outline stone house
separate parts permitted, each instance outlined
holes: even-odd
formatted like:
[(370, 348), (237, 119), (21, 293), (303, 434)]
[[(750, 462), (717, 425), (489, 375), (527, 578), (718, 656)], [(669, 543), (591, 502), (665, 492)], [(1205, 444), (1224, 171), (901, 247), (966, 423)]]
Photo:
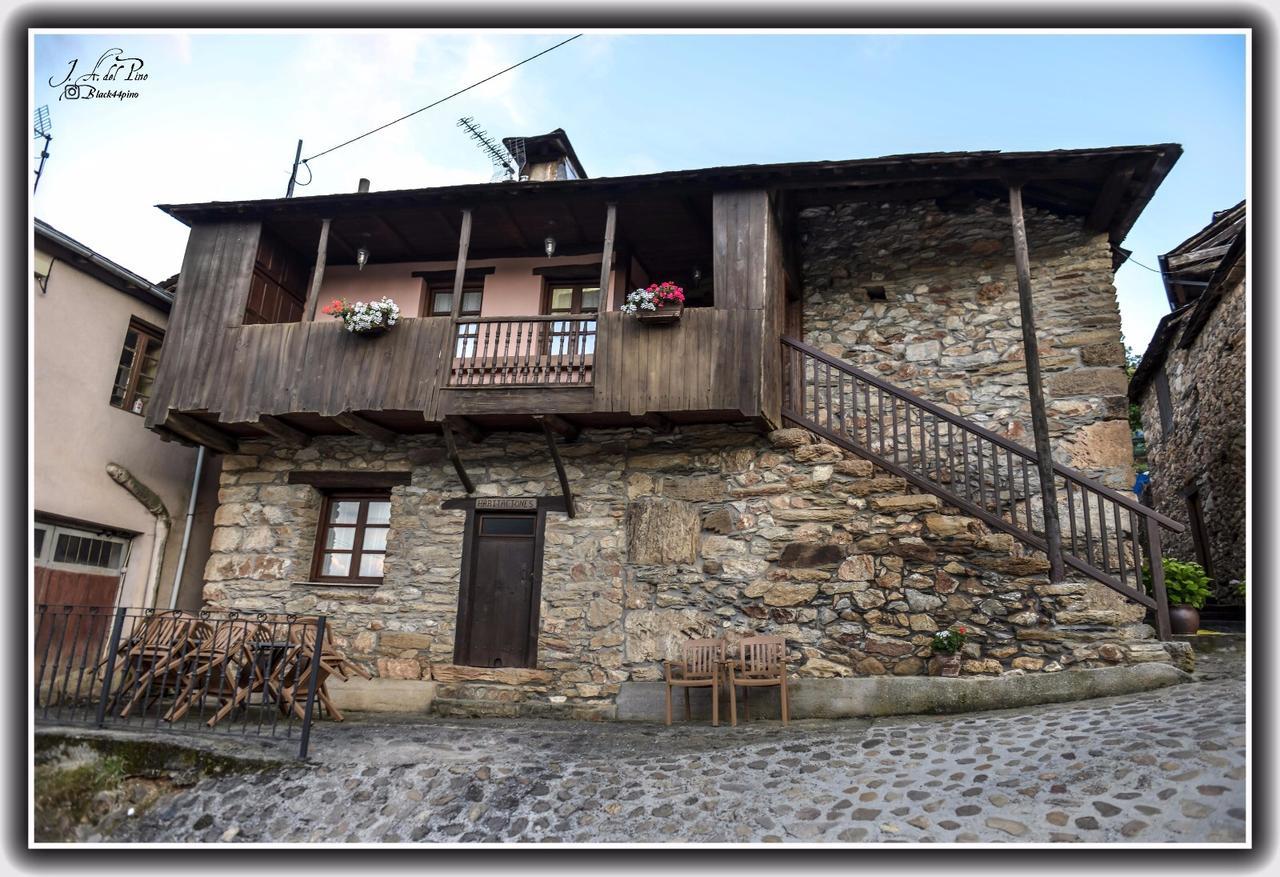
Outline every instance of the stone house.
[[(842, 676), (927, 673), (933, 633), (957, 622), (969, 626), (965, 674), (1033, 673), (1173, 658), (1160, 588), (1141, 585), (1140, 564), (1159, 553), (1159, 531), (1182, 526), (1112, 489), (1132, 482), (1120, 325), (1112, 274), (1127, 254), (1118, 246), (1181, 151), (1174, 145), (1026, 153), (942, 153), (847, 161), (745, 166), (590, 179), (561, 131), (524, 141), (534, 162), (514, 181), (472, 185), (161, 207), (192, 228), (149, 425), (164, 437), (217, 450), (224, 462), (203, 598), (210, 608), (326, 614), (341, 646), (405, 706), (429, 691), (438, 710), (615, 717), (631, 693), (653, 684), (688, 636), (782, 633), (803, 683)], [(391, 297), (404, 318), (382, 337), (359, 337), (317, 311), (320, 301)], [(676, 321), (656, 326), (620, 310), (629, 290), (665, 279), (685, 288), (686, 304)], [(1029, 365), (1023, 313), (1035, 318), (1039, 350)], [(1051, 442), (1051, 458), (1029, 449), (1033, 437)], [(1042, 407), (1027, 388), (1043, 384)]]
[(1148, 500), (1159, 511), (1186, 524), (1186, 531), (1172, 537), (1167, 549), (1171, 556), (1200, 562), (1213, 581), (1213, 599), (1206, 609), (1207, 615), (1240, 616), (1244, 601), (1231, 583), (1245, 578), (1246, 562), (1246, 249), (1246, 206), (1244, 202), (1214, 214), (1211, 223), (1159, 259), (1172, 312), (1162, 319), (1129, 385), (1129, 399), (1141, 408), (1151, 476)]

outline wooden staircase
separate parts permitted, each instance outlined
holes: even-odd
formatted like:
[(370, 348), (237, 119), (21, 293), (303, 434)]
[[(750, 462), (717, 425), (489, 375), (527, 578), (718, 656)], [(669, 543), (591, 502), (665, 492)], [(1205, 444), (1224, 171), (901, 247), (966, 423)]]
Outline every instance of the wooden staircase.
[[(1043, 492), (1035, 452), (794, 338), (783, 337), (783, 418), (867, 460), (1037, 550), (1047, 553), (1051, 549), (1045, 533)], [(1161, 527), (1180, 534), (1183, 525), (1064, 465), (1053, 463), (1062, 564), (1155, 611), (1160, 639), (1170, 639), (1168, 609), (1161, 563)], [(1144, 582), (1143, 569), (1150, 570), (1150, 588)]]

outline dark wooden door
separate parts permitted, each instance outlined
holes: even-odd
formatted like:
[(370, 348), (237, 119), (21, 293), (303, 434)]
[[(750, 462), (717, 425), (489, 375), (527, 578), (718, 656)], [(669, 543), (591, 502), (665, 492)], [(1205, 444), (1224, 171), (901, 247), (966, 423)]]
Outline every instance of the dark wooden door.
[(528, 667), (536, 664), (536, 602), (539, 598), (537, 560), (537, 516), (533, 514), (477, 514), (472, 545), (473, 556), (468, 572), (465, 630), (459, 630), (459, 662), (470, 666), (493, 667)]
[(97, 654), (106, 640), (120, 583), (119, 575), (103, 575), (75, 572), (36, 565), (35, 570), (35, 605), (46, 607), (43, 614), (37, 614), (36, 649), (37, 662), (51, 665), (82, 663), (82, 658)]

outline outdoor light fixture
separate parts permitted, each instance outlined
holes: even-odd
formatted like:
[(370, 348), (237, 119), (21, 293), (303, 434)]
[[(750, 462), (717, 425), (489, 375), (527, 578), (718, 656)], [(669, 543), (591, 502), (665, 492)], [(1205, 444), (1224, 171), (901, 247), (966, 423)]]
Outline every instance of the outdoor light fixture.
[(359, 247), (356, 252), (356, 261), (358, 270), (362, 270), (368, 262), (370, 255), (369, 250), (365, 247)]
[(700, 282), (702, 277), (702, 273), (699, 267), (695, 266), (693, 269), (692, 275), (694, 283), (694, 285), (698, 285)]
[(544, 239), (544, 249), (547, 257), (549, 258), (554, 255), (556, 248), (556, 241), (554, 237), (549, 236)]

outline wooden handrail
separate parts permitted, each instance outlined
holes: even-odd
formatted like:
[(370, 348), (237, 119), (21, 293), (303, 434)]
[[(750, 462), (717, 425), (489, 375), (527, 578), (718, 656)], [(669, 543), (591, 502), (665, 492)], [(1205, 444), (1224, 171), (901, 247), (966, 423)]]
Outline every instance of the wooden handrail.
[(597, 314), (588, 314), (576, 313), (574, 314), (558, 314), (523, 316), (479, 316), (459, 317), (457, 322), (461, 324), (516, 323), (587, 322), (593, 322), (597, 320)]
[[(1033, 463), (1037, 458), (1033, 451), (991, 431), (907, 390), (892, 384), (806, 343), (784, 335), (781, 340), (784, 345), (796, 349), (848, 374), (852, 375), (909, 403), (920, 407), (941, 418), (983, 438)], [(1104, 485), (1083, 473), (1054, 461), (1054, 472), (1094, 491), (1107, 494), (1109, 498), (1129, 509), (1159, 523), (1175, 533), (1185, 532), (1184, 525)]]
[[(1041, 467), (1035, 453), (966, 419), (800, 341), (783, 336), (782, 417), (869, 461), (1040, 552), (1054, 551), (1062, 563), (1155, 611), (1160, 638), (1170, 637), (1169, 613), (1164, 584), (1159, 530), (1163, 527), (1181, 533), (1183, 526), (1066, 466)], [(1055, 482), (1061, 478), (1066, 491), (1045, 490), (1042, 480), (1046, 471)], [(1049, 578), (1056, 581), (1052, 561)]]

